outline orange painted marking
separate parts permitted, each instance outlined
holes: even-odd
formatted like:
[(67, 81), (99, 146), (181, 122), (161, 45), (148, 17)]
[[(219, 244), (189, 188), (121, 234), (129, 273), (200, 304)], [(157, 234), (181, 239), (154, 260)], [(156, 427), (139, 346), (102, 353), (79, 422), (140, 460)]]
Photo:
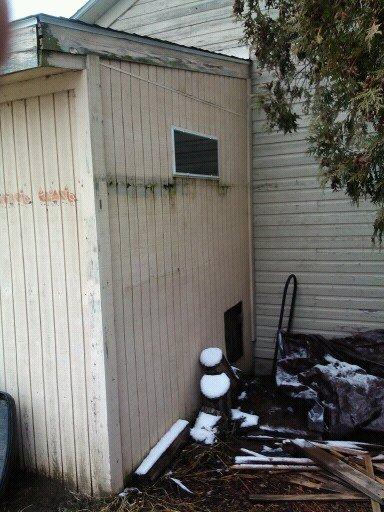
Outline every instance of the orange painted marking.
[(57, 203), (61, 201), (66, 201), (70, 203), (75, 203), (77, 200), (76, 195), (72, 192), (69, 191), (67, 187), (63, 189), (56, 189), (47, 191), (42, 189), (40, 189), (38, 193), (38, 197), (41, 202), (50, 203)]

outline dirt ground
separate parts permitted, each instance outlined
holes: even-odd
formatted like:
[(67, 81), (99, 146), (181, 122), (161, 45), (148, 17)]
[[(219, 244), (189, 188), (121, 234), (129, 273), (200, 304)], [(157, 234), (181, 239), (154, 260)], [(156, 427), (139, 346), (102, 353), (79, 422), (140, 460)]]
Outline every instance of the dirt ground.
[[(320, 492), (306, 489), (289, 481), (293, 475), (287, 472), (236, 471), (232, 468), (234, 456), (240, 454), (240, 446), (258, 451), (262, 448), (262, 443), (253, 439), (247, 439), (238, 436), (236, 431), (232, 428), (222, 433), (218, 443), (211, 447), (202, 446), (195, 443), (188, 444), (179, 455), (168, 473), (161, 478), (155, 485), (140, 489), (132, 488), (123, 499), (115, 496), (100, 500), (96, 500), (67, 490), (61, 483), (42, 478), (21, 473), (14, 475), (10, 489), (0, 505), (0, 512), (46, 512), (50, 511), (67, 512), (202, 512), (237, 512), (252, 511), (285, 512), (364, 512), (372, 510), (369, 501), (365, 502), (300, 503), (258, 504), (250, 500), (250, 496), (257, 494), (299, 494)], [(267, 382), (258, 380), (247, 385), (247, 399), (241, 402), (242, 409), (260, 415), (260, 424), (300, 429), (306, 424), (306, 411), (296, 407), (285, 397), (280, 397)], [(181, 481), (191, 492), (181, 489), (171, 478)]]
[[(369, 502), (363, 503), (328, 503), (321, 504), (311, 503), (257, 504), (250, 501), (249, 496), (262, 493), (293, 494), (309, 492), (297, 485), (289, 483), (289, 475), (285, 473), (276, 474), (248, 472), (237, 472), (230, 468), (233, 463), (233, 456), (239, 452), (237, 448), (223, 441), (212, 447), (205, 447), (195, 444), (190, 444), (183, 450), (169, 473), (165, 475), (154, 485), (139, 490), (133, 489), (125, 498), (113, 497), (97, 500), (69, 491), (60, 483), (43, 478), (24, 474), (14, 475), (13, 483), (0, 506), (0, 512), (46, 512), (50, 511), (67, 512), (127, 512), (155, 512), (225, 512), (261, 511), (274, 512), (325, 512), (331, 510), (335, 512), (365, 512), (371, 510)], [(179, 479), (193, 494), (183, 491), (171, 478)]]

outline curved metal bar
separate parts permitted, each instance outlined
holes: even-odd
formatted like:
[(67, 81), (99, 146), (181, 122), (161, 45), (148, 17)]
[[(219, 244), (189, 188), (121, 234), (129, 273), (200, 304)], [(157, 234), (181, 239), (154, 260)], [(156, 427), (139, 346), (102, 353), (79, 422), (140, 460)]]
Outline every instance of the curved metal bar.
[(278, 327), (276, 336), (276, 340), (273, 363), (272, 374), (275, 379), (278, 354), (281, 347), (281, 338), (282, 326), (284, 317), (286, 300), (287, 295), (288, 291), (291, 281), (293, 281), (293, 287), (292, 296), (289, 314), (287, 327), (286, 332), (290, 332), (292, 325), (296, 300), (297, 290), (298, 285), (297, 278), (295, 274), (290, 274), (285, 283), (282, 300), (279, 319)]

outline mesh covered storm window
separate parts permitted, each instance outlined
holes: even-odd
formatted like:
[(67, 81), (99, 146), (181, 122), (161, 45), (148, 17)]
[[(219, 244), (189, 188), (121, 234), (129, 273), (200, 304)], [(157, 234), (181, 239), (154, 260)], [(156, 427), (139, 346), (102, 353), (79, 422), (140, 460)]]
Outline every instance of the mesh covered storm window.
[(219, 176), (218, 157), (218, 140), (214, 137), (184, 130), (177, 128), (173, 128), (174, 158), (174, 174), (188, 176), (212, 178), (216, 178)]

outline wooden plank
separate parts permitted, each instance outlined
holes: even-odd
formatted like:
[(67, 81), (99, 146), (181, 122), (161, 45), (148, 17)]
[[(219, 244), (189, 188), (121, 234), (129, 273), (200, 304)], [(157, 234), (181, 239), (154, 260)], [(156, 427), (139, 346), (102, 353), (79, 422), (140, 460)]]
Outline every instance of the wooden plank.
[(134, 478), (137, 482), (147, 484), (153, 484), (170, 465), (182, 447), (188, 442), (190, 435), (190, 428), (188, 422), (184, 420), (178, 420), (164, 436), (154, 447), (140, 466), (136, 470), (134, 474)]
[(308, 441), (302, 440), (298, 441), (293, 439), (292, 444), (300, 449), (321, 466), (331, 473), (339, 477), (344, 481), (351, 485), (358, 490), (375, 500), (380, 504), (384, 504), (384, 486), (379, 484), (371, 478), (366, 476), (359, 471), (353, 468), (321, 448), (315, 446)]
[(37, 39), (37, 18), (31, 18), (29, 26), (20, 27), (16, 25), (11, 24), (9, 47), (10, 50), (5, 63), (0, 69), (0, 75), (3, 75), (34, 68), (38, 66)]
[(314, 501), (367, 501), (366, 497), (357, 494), (349, 493), (339, 493), (335, 494), (307, 494), (285, 495), (270, 495), (266, 494), (254, 495), (249, 496), (250, 501), (265, 502), (291, 502)]
[(41, 22), (42, 37), (41, 42), (41, 52), (57, 51), (59, 47), (61, 52), (79, 55), (96, 54), (103, 57), (168, 67), (193, 70), (213, 74), (219, 74), (247, 78), (249, 74), (248, 63), (237, 62), (228, 58), (212, 56), (198, 50), (192, 50), (184, 48), (177, 48), (169, 43), (160, 43), (136, 36), (110, 32), (106, 29), (88, 28), (84, 25), (71, 26), (71, 22), (57, 24), (53, 17), (52, 22)]
[[(62, 472), (58, 393), (56, 377), (55, 338), (55, 326), (52, 301), (53, 291), (51, 257), (50, 251), (48, 214), (47, 210), (40, 202), (35, 200), (32, 204), (35, 221), (34, 225), (36, 240), (36, 253), (38, 282), (39, 304), (41, 323), (41, 349), (41, 362), (44, 384), (42, 389), (46, 406), (46, 427), (45, 442), (47, 446), (47, 459), (44, 463), (45, 470), (51, 477), (61, 477)], [(41, 103), (41, 98), (36, 97), (27, 100), (26, 105), (28, 127), (29, 155), (33, 185), (46, 190), (46, 182), (45, 161), (43, 153), (41, 120), (44, 107)]]
[(18, 189), (24, 193), (30, 200), (29, 204), (20, 207), (21, 245), (22, 244), (25, 281), (25, 293), (28, 333), (28, 340), (24, 340), (25, 353), (23, 359), (18, 357), (18, 362), (29, 368), (30, 374), (31, 414), (31, 423), (35, 454), (35, 463), (29, 469), (42, 471), (47, 470), (47, 463), (48, 455), (47, 451), (45, 394), (42, 358), (41, 329), (41, 321), (39, 303), (40, 299), (39, 292), (36, 252), (35, 221), (32, 203), (35, 190), (33, 179), (35, 169), (30, 167), (34, 164), (30, 157), (30, 141), (28, 132), (26, 103), (23, 99), (13, 103), (14, 136), (18, 182)]
[[(26, 295), (23, 238), (20, 211), (20, 204), (17, 200), (15, 203), (6, 205), (8, 216), (9, 253), (11, 265), (12, 301), (13, 316), (5, 320), (14, 322), (15, 347), (18, 391), (16, 396), (18, 400), (22, 447), (22, 457), (21, 462), (24, 468), (35, 466), (35, 451), (33, 429), (33, 410), (30, 384), (29, 349), (29, 340)], [(13, 107), (10, 103), (0, 105), (0, 119), (2, 131), (3, 145), (4, 185), (5, 191), (11, 194), (22, 192), (19, 188), (18, 179), (18, 167), (21, 163), (19, 158), (20, 154), (16, 156), (16, 148), (14, 134), (14, 122)]]
[[(79, 237), (82, 254), (81, 264), (84, 329), (87, 338), (86, 347), (86, 365), (90, 370), (87, 375), (90, 445), (93, 491), (97, 493), (112, 492), (122, 487), (121, 445), (117, 393), (117, 374), (116, 347), (113, 316), (113, 303), (110, 246), (108, 224), (108, 204), (102, 126), (102, 100), (100, 92), (100, 70), (97, 56), (88, 57), (87, 73), (82, 73), (80, 85), (76, 92), (77, 132), (79, 139), (76, 153), (78, 174), (83, 193), (87, 195), (87, 200), (79, 202), (80, 221), (79, 226)], [(98, 187), (93, 186), (96, 180)]]
[[(315, 473), (304, 477), (304, 476), (300, 475), (296, 477), (291, 477), (289, 481), (297, 485), (311, 489), (331, 491), (340, 493), (347, 492), (349, 489), (346, 487), (328, 479), (324, 478), (323, 481), (314, 482), (316, 476), (319, 476)], [(313, 480), (308, 479), (313, 477)]]
[[(372, 461), (371, 457), (369, 453), (365, 453), (364, 456), (364, 461), (367, 475), (373, 479), (375, 479), (375, 475)], [(371, 504), (372, 510), (374, 512), (381, 512), (381, 507), (379, 503), (374, 500), (371, 500)]]

